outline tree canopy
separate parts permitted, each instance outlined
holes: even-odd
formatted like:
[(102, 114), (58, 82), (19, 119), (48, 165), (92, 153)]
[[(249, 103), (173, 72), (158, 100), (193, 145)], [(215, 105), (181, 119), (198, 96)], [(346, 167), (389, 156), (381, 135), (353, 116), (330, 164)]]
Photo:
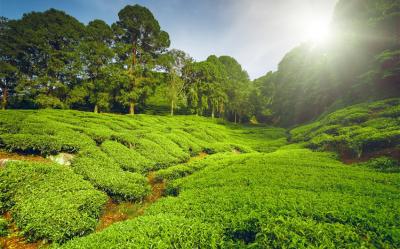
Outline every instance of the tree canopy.
[(110, 25), (101, 20), (94, 20), (85, 25), (63, 11), (52, 9), (42, 12), (25, 13), (19, 20), (10, 20), (4, 17), (0, 17), (0, 95), (2, 108), (68, 108), (98, 112), (139, 113), (193, 114), (224, 118), (234, 122), (264, 122), (288, 126), (310, 121), (322, 114), (353, 103), (400, 96), (400, 2), (395, 0), (363, 1), (348, 1), (342, 0), (337, 3), (331, 24), (333, 33), (330, 43), (322, 46), (308, 43), (301, 44), (286, 54), (279, 64), (277, 70), (252, 81), (238, 62), (233, 57), (210, 55), (205, 61), (195, 61), (186, 53), (178, 49), (169, 49), (170, 39), (150, 10), (140, 5), (128, 5), (118, 12), (118, 20)]

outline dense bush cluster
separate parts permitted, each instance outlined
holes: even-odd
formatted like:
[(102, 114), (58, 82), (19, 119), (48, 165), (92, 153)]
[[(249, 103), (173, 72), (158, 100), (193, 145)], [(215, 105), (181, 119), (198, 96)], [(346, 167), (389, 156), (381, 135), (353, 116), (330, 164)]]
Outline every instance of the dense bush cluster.
[(384, 157), (373, 158), (366, 162), (360, 163), (361, 166), (369, 167), (370, 168), (379, 171), (391, 173), (400, 172), (400, 162), (397, 160), (389, 157), (383, 156)]
[(335, 150), (344, 153), (349, 153), (359, 157), (364, 153), (378, 151), (386, 148), (395, 147), (400, 143), (400, 99), (390, 99), (381, 101), (356, 105), (332, 113), (321, 118), (316, 122), (296, 128), (291, 131), (292, 141), (297, 142), (306, 142), (308, 147), (314, 149)]
[(8, 233), (8, 224), (7, 220), (6, 220), (2, 218), (0, 218), (0, 237), (2, 236), (6, 236)]
[[(318, 149), (344, 148), (351, 151), (356, 141), (361, 141), (362, 153), (399, 145), (394, 135), (382, 143), (369, 144), (370, 138), (398, 132), (399, 123), (398, 108), (400, 99), (389, 100), (355, 106), (326, 115), (314, 123), (291, 130), (291, 140), (298, 142), (287, 145), (285, 129), (262, 126), (241, 126), (226, 124), (195, 116), (164, 117), (143, 115), (127, 116), (51, 110), (1, 112), (1, 149), (46, 155), (61, 152), (73, 152), (74, 156), (70, 167), (50, 164), (10, 163), (0, 170), (0, 207), (2, 211), (10, 210), (15, 223), (29, 239), (45, 239), (58, 242), (53, 247), (76, 248), (193, 248), (252, 248), (359, 247), (399, 248), (400, 204), (396, 201), (400, 191), (399, 186), (398, 161), (383, 157), (352, 166), (342, 165), (334, 153), (310, 151), (303, 146)], [(145, 176), (152, 171), (155, 182), (165, 181), (166, 185), (166, 196), (147, 208), (143, 217), (113, 225), (103, 231), (63, 243), (70, 239), (94, 231), (101, 208), (107, 200), (103, 191), (116, 200), (142, 200), (151, 190)], [(32, 149), (24, 144), (33, 144), (35, 133), (40, 137), (51, 137), (61, 146), (53, 152), (48, 145)], [(349, 138), (337, 148), (328, 141), (317, 146), (316, 141), (327, 136)], [(14, 136), (26, 138), (13, 146), (7, 138)], [(197, 158), (190, 158), (201, 152), (210, 153)]]
[(98, 233), (94, 236), (89, 237), (85, 240), (74, 240), (66, 244), (65, 248), (92, 248), (107, 249), (130, 248), (220, 248), (223, 244), (223, 231), (215, 227), (211, 224), (205, 223), (200, 219), (192, 218), (185, 218), (181, 216), (159, 214), (159, 215), (139, 217), (137, 219), (115, 224), (112, 229), (107, 229)]
[(61, 152), (67, 152), (76, 154), (71, 166), (75, 172), (81, 175), (99, 189), (103, 190), (115, 199), (140, 200), (149, 193), (149, 186), (144, 176), (148, 171), (166, 168), (170, 166), (185, 162), (191, 157), (204, 150), (211, 153), (230, 151), (236, 148), (244, 152), (251, 151), (251, 143), (245, 150), (243, 145), (239, 145), (245, 140), (249, 142), (251, 138), (246, 138), (246, 134), (241, 134), (226, 127), (199, 117), (162, 117), (142, 115), (137, 115), (133, 117), (108, 114), (98, 114), (73, 111), (43, 110), (39, 111), (8, 111), (0, 113), (1, 117), (1, 128), (3, 132), (0, 136), (0, 147), (5, 150), (33, 154), (49, 155)]
[(29, 240), (46, 239), (61, 242), (78, 235), (82, 235), (93, 231), (97, 224), (97, 220), (100, 214), (101, 209), (107, 200), (106, 195), (97, 190), (80, 176), (76, 174), (70, 169), (60, 165), (52, 164), (17, 162), (10, 162), (0, 172), (0, 196), (2, 204), (2, 211), (11, 209), (13, 219), (22, 232)]
[[(190, 248), (196, 243), (194, 247), (209, 248), (307, 248), (313, 247), (334, 248), (359, 248), (364, 247), (395, 248), (400, 246), (400, 242), (397, 229), (400, 225), (400, 203), (396, 201), (399, 192), (400, 175), (376, 172), (363, 167), (349, 167), (337, 161), (334, 154), (322, 152), (312, 152), (306, 149), (296, 149), (289, 147), (271, 153), (251, 153), (240, 155), (221, 156), (217, 160), (214, 155), (193, 163), (204, 169), (186, 177), (168, 183), (168, 192), (177, 196), (163, 198), (148, 209), (144, 217), (114, 225), (99, 233), (76, 239), (66, 244), (63, 248), (150, 248)], [(175, 178), (175, 174), (168, 174), (169, 179)], [(188, 230), (182, 231), (183, 226)]]

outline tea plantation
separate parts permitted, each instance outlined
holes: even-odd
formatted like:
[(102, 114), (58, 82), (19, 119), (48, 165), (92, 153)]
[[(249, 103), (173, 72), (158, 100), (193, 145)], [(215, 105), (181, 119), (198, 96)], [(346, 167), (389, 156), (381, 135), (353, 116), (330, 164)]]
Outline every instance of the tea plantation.
[[(0, 232), (6, 234), (8, 225), (15, 224), (29, 241), (44, 240), (50, 243), (52, 248), (400, 248), (400, 178), (397, 154), (400, 138), (400, 99), (391, 99), (349, 107), (324, 116), (315, 122), (289, 131), (274, 127), (237, 125), (195, 116), (180, 116), (174, 117), (142, 115), (128, 116), (60, 110), (23, 111), (17, 110), (0, 112), (0, 150), (23, 154), (34, 154), (46, 157), (60, 153), (70, 153), (73, 158), (70, 165), (60, 165), (50, 161), (33, 162), (11, 161), (0, 167), (0, 211), (11, 215), (11, 220), (0, 219)], [(167, 183), (164, 196), (146, 209), (143, 216), (114, 224), (104, 230), (94, 232), (108, 199), (140, 203), (151, 193), (151, 187), (146, 177), (151, 172), (155, 182)], [(346, 165), (339, 160), (344, 154), (356, 161), (364, 156), (365, 162)], [(204, 156), (196, 157), (200, 153)]]

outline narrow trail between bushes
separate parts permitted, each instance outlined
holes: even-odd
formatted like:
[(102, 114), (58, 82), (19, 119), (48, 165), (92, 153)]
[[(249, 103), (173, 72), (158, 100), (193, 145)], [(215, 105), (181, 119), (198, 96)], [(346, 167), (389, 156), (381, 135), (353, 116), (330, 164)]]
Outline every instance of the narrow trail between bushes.
[(47, 162), (47, 163), (51, 162), (51, 160), (37, 155), (23, 155), (15, 153), (11, 153), (3, 151), (0, 151), (0, 166), (1, 166), (10, 160), (10, 161), (14, 160), (18, 161), (22, 161), (41, 162)]
[(9, 228), (9, 232), (8, 236), (0, 237), (0, 248), (9, 249), (31, 249), (44, 248), (46, 247), (42, 241), (39, 241), (31, 243), (26, 241), (26, 240), (27, 239), (20, 235), (20, 231), (19, 230), (14, 223), (11, 222), (11, 214), (12, 213), (8, 212), (3, 215), (3, 218), (10, 222)]
[[(164, 180), (160, 182), (155, 180), (155, 175), (154, 170), (147, 175), (147, 180), (151, 186), (151, 192), (143, 201), (138, 203), (132, 202), (117, 202), (109, 198), (109, 200), (105, 206), (102, 214), (99, 220), (99, 223), (96, 229), (96, 232), (100, 231), (117, 222), (118, 222), (135, 218), (144, 214), (144, 211), (155, 202), (162, 197), (166, 187), (166, 181)], [(204, 159), (208, 154), (203, 151), (196, 156), (190, 158), (188, 162), (190, 162)]]
[[(166, 187), (166, 183), (165, 180), (156, 182), (154, 170), (147, 175), (147, 180), (151, 186), (151, 193), (147, 196), (146, 196), (142, 202), (116, 202), (110, 198), (104, 207), (101, 217), (99, 219), (99, 223), (95, 231), (96, 232), (100, 231), (117, 222), (133, 219), (144, 214), (145, 210), (162, 197)], [(10, 212), (6, 212), (2, 217), (9, 221), (9, 235), (0, 238), (0, 248), (11, 249), (31, 249), (46, 248), (50, 245), (44, 241), (28, 242), (25, 237), (21, 236), (20, 231), (12, 221), (12, 217)], [(51, 163), (51, 160), (40, 156), (28, 155), (22, 155), (15, 153), (11, 153), (0, 151), (0, 167), (9, 160), (19, 160), (37, 162), (44, 162)], [(191, 157), (187, 162), (191, 162), (203, 159), (209, 155), (203, 151), (196, 156)], [(239, 152), (233, 151), (235, 153)]]
[[(9, 234), (3, 237), (0, 237), (0, 248), (11, 249), (30, 249), (43, 248), (45, 247), (43, 242), (39, 241), (32, 243), (28, 242), (25, 237), (20, 235), (20, 231), (12, 221), (12, 217), (10, 212), (6, 212), (3, 216), (9, 223)], [(33, 155), (23, 155), (15, 153), (11, 153), (2, 151), (0, 151), (0, 168), (8, 161), (14, 161), (12, 160), (21, 161), (26, 161), (46, 163), (50, 163), (52, 161), (41, 156)]]

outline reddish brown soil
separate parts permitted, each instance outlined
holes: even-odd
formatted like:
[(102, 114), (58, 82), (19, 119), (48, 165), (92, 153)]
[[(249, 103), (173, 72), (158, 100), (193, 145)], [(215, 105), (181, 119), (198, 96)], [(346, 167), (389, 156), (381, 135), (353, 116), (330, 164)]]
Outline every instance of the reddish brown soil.
[[(0, 248), (9, 249), (34, 249), (47, 247), (48, 246), (43, 243), (43, 241), (38, 241), (33, 243), (27, 242), (25, 238), (19, 234), (19, 231), (15, 224), (11, 222), (11, 224), (9, 228), (9, 235), (5, 237), (0, 237)], [(10, 211), (3, 215), (6, 220), (11, 221), (11, 216)]]
[(346, 164), (351, 164), (356, 163), (365, 162), (373, 158), (384, 156), (390, 157), (395, 159), (400, 160), (400, 148), (387, 148), (385, 149), (379, 150), (374, 152), (370, 152), (364, 153), (363, 154), (360, 158), (354, 157), (353, 155), (346, 153), (342, 153), (341, 156), (341, 161)]
[[(143, 201), (139, 203), (129, 202), (115, 202), (110, 198), (103, 210), (103, 214), (100, 218), (99, 224), (96, 231), (100, 231), (116, 222), (122, 221), (134, 218), (144, 214), (145, 209), (149, 207), (153, 203), (163, 196), (166, 185), (165, 181), (156, 181), (154, 176), (154, 172), (150, 172), (147, 177), (147, 180), (151, 186), (151, 193), (145, 197)], [(209, 154), (202, 152), (198, 155), (190, 158), (189, 161), (201, 160)]]
[[(146, 178), (151, 186), (151, 192), (141, 203), (127, 202), (116, 202), (110, 198), (103, 210), (103, 213), (100, 218), (98, 228), (97, 226), (96, 231), (100, 231), (113, 224), (114, 223), (134, 218), (143, 214), (146, 208), (163, 196), (166, 185), (165, 181), (157, 182), (154, 178), (154, 172), (150, 172)], [(22, 237), (18, 235), (18, 230), (13, 224), (12, 231), (8, 237), (1, 237), (0, 242), (1, 248), (16, 249), (34, 249), (48, 247), (41, 241), (33, 243), (29, 243)], [(12, 153), (0, 152), (0, 159), (27, 160), (32, 161), (49, 162), (50, 160), (37, 156), (24, 156)], [(207, 153), (202, 152), (197, 156), (193, 157), (188, 161), (200, 160), (207, 156)], [(8, 212), (5, 216), (8, 220), (11, 220), (11, 216)]]
[(40, 156), (34, 155), (24, 155), (15, 153), (11, 153), (2, 151), (0, 151), (0, 160), (8, 159), (11, 160), (21, 160), (26, 161), (45, 162), (51, 162), (50, 160)]
[(110, 198), (103, 210), (103, 214), (100, 218), (99, 224), (96, 231), (100, 231), (114, 223), (125, 220), (134, 218), (143, 214), (146, 208), (156, 201), (161, 198), (165, 189), (165, 182), (155, 182), (154, 177), (154, 173), (150, 172), (147, 179), (151, 186), (152, 191), (141, 203), (125, 202), (115, 202)]

